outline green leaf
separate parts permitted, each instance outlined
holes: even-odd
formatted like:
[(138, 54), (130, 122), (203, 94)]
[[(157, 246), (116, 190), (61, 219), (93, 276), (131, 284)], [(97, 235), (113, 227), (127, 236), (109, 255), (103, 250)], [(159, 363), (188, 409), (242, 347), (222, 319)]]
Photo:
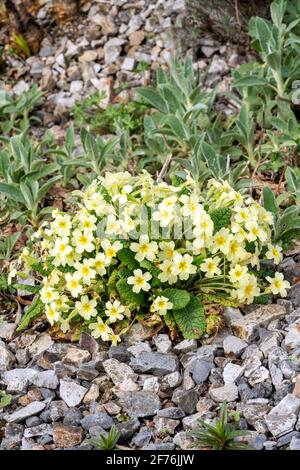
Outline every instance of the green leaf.
[(12, 399), (12, 395), (4, 393), (6, 392), (0, 392), (0, 409), (5, 407), (9, 405), (11, 403)]
[(208, 167), (212, 174), (215, 178), (223, 177), (226, 170), (226, 159), (218, 155), (217, 154), (214, 149), (211, 145), (203, 141), (200, 147), (200, 148)]
[(286, 183), (287, 181), (288, 190), (296, 194), (296, 193), (300, 192), (300, 170), (297, 168), (293, 169), (295, 168), (288, 167), (286, 170), (285, 175)]
[(172, 115), (171, 114), (168, 118), (168, 122), (176, 137), (177, 137), (184, 141), (189, 139), (188, 131), (183, 124), (176, 116)]
[(29, 293), (35, 293), (33, 294), (38, 293), (41, 288), (41, 286), (35, 286), (26, 284), (18, 283), (14, 283), (13, 286), (13, 288), (18, 289), (25, 291)]
[(161, 284), (161, 282), (158, 277), (161, 272), (159, 268), (156, 267), (153, 263), (148, 260), (142, 260), (144, 261), (140, 262), (140, 267), (145, 270), (149, 272), (152, 275), (151, 284), (152, 287), (159, 287)]
[(60, 179), (61, 179), (61, 175), (56, 175), (58, 176), (54, 176), (48, 180), (47, 181), (39, 190), (37, 196), (37, 202), (40, 202), (46, 195), (49, 190), (54, 184), (54, 183)]
[(31, 161), (31, 159), (29, 151), (27, 152), (21, 140), (20, 136), (14, 136), (13, 138), (12, 136), (10, 143), (12, 151), (13, 154), (16, 161), (20, 162), (23, 166), (26, 172), (26, 173), (30, 171)]
[(190, 301), (185, 308), (178, 310), (174, 310), (173, 312), (175, 320), (185, 339), (199, 339), (205, 332), (206, 325), (204, 308), (198, 297), (191, 297)]
[(156, 109), (163, 113), (168, 113), (168, 107), (166, 102), (165, 101), (154, 88), (147, 87), (141, 87), (137, 89), (137, 93), (147, 102), (155, 109)]
[(126, 267), (132, 271), (139, 268), (139, 264), (135, 259), (135, 253), (133, 252), (128, 248), (123, 248), (117, 252), (117, 257)]
[(45, 307), (43, 303), (39, 297), (37, 297), (33, 302), (31, 305), (24, 314), (20, 323), (16, 331), (19, 332), (23, 330), (28, 327), (28, 326), (32, 321), (40, 316), (44, 313)]
[(162, 296), (168, 298), (170, 302), (172, 302), (173, 305), (172, 309), (175, 310), (181, 309), (187, 306), (188, 303), (190, 302), (191, 298), (190, 294), (185, 290), (172, 288), (168, 288), (162, 291)]
[(16, 202), (18, 202), (24, 204), (25, 204), (25, 201), (23, 196), (19, 188), (15, 185), (5, 183), (1, 183), (0, 181), (0, 193), (2, 192), (8, 196), (10, 198)]
[(168, 327), (170, 331), (172, 331), (176, 330), (176, 327), (177, 325), (172, 311), (167, 311), (167, 312), (164, 316), (164, 321), (167, 326)]
[(117, 281), (118, 281), (119, 277), (119, 273), (117, 269), (116, 269), (114, 270), (113, 270), (108, 280), (106, 285), (109, 292), (115, 290)]
[(221, 228), (225, 228), (229, 226), (231, 222), (232, 210), (229, 208), (219, 208), (209, 213), (209, 214), (214, 224), (214, 233), (218, 232)]
[(117, 282), (116, 286), (122, 302), (126, 304), (134, 304), (139, 306), (143, 304), (144, 304), (144, 297), (142, 293), (134, 293), (132, 290), (132, 286), (128, 284), (126, 279), (121, 279)]
[(237, 88), (242, 87), (240, 88), (246, 87), (265, 86), (270, 86), (270, 84), (268, 80), (264, 78), (256, 76), (249, 76), (247, 77), (243, 77), (238, 79), (234, 81), (233, 86)]
[(265, 209), (270, 212), (275, 216), (277, 216), (279, 211), (279, 210), (274, 193), (273, 194), (272, 190), (268, 187), (267, 186), (263, 188), (263, 204)]
[(286, 10), (287, 2), (284, 0), (277, 0), (273, 1), (270, 7), (272, 21), (279, 29), (282, 25), (283, 19), (284, 19), (284, 15)]

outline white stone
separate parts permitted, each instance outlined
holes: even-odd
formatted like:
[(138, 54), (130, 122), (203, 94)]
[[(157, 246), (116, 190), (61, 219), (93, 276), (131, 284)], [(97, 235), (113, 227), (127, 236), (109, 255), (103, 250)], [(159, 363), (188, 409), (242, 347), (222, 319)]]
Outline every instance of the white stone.
[(69, 407), (71, 407), (78, 406), (82, 401), (87, 392), (86, 388), (73, 381), (61, 380), (60, 383), (60, 388), (59, 392), (60, 396), (65, 402)]
[(290, 351), (296, 348), (300, 347), (300, 321), (298, 322), (293, 324), (289, 326), (287, 335), (286, 335), (284, 343), (288, 351)]
[(223, 373), (223, 377), (225, 385), (231, 384), (235, 382), (237, 379), (241, 377), (244, 371), (244, 368), (236, 364), (230, 363), (228, 363), (224, 368)]
[(143, 390), (151, 392), (158, 392), (159, 388), (159, 381), (157, 377), (148, 377), (144, 382), (143, 386)]
[(20, 368), (16, 369), (10, 370), (3, 374), (3, 380), (7, 387), (7, 393), (16, 393), (25, 392), (30, 381), (32, 377), (33, 377), (37, 374), (36, 370), (29, 368)]
[(46, 405), (44, 402), (41, 402), (35, 401), (33, 402), (32, 402), (28, 405), (22, 408), (21, 408), (9, 415), (6, 415), (6, 421), (10, 423), (17, 423), (29, 417), (36, 415), (42, 411), (43, 411)]
[(29, 84), (24, 81), (25, 80), (20, 80), (13, 88), (13, 92), (18, 96), (25, 92), (29, 90)]
[(223, 342), (223, 346), (225, 354), (233, 354), (237, 356), (241, 355), (244, 350), (246, 349), (247, 345), (247, 343), (239, 338), (238, 338), (234, 336), (230, 335), (225, 338)]
[(83, 81), (79, 80), (73, 80), (75, 81), (71, 82), (70, 89), (70, 93), (72, 94), (81, 92), (83, 88)]
[(149, 343), (150, 342), (139, 342), (127, 348), (127, 351), (131, 353), (134, 357), (136, 357), (143, 352), (151, 352), (151, 347)]
[(260, 366), (253, 372), (251, 374), (248, 379), (249, 384), (254, 387), (255, 385), (265, 381), (268, 379), (269, 379), (270, 375), (269, 370), (264, 367), (265, 366)]
[(135, 59), (131, 57), (126, 57), (121, 66), (122, 70), (130, 71), (134, 70), (135, 64)]
[(238, 389), (236, 385), (234, 384), (230, 384), (225, 386), (216, 388), (210, 388), (209, 390), (209, 394), (212, 399), (217, 402), (221, 402), (225, 401), (225, 400), (229, 402), (234, 401), (238, 398)]
[(130, 366), (115, 359), (111, 358), (103, 362), (103, 366), (105, 371), (110, 378), (114, 384), (119, 385), (124, 382), (125, 382), (129, 379), (135, 380), (137, 379), (137, 375)]
[(293, 431), (297, 418), (298, 413), (300, 408), (300, 401), (297, 397), (292, 394), (288, 394), (274, 407), (266, 417), (266, 423), (271, 434), (275, 437), (279, 437), (289, 432)]
[(158, 352), (167, 354), (172, 348), (172, 344), (167, 334), (159, 334), (153, 338), (153, 341), (156, 347)]
[(15, 361), (15, 357), (14, 356), (7, 348), (4, 342), (0, 341), (0, 372), (3, 372), (8, 370), (11, 368)]

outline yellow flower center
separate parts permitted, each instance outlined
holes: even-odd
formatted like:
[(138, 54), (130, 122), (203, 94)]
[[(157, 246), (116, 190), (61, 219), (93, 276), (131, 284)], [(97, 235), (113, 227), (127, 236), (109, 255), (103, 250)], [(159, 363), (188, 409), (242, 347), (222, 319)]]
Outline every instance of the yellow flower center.
[(96, 269), (100, 269), (104, 267), (104, 262), (99, 260), (95, 262), (94, 266)]
[(112, 248), (108, 248), (106, 251), (106, 256), (111, 258), (115, 256), (116, 253), (114, 249)]
[(230, 251), (232, 254), (236, 254), (238, 250), (238, 248), (239, 248), (237, 243), (235, 242), (231, 244), (230, 247)]
[(86, 276), (88, 276), (90, 272), (90, 271), (89, 267), (85, 266), (83, 266), (81, 272), (82, 270), (82, 274)]
[(84, 312), (87, 313), (91, 310), (91, 307), (89, 303), (84, 303), (82, 307)]
[(149, 250), (149, 245), (147, 244), (144, 244), (140, 245), (140, 251), (143, 253), (147, 253)]
[(144, 284), (144, 278), (142, 277), (137, 277), (135, 281), (137, 285), (141, 285), (140, 286)]
[(252, 294), (253, 292), (253, 285), (249, 284), (246, 287), (245, 285), (245, 290), (244, 290), (246, 295), (248, 296)]
[(72, 289), (74, 289), (78, 287), (78, 282), (75, 280), (71, 280), (70, 285)]
[(88, 243), (88, 240), (86, 236), (82, 235), (78, 238), (80, 239), (78, 240), (80, 244), (85, 245)]
[(218, 245), (222, 246), (226, 244), (226, 240), (225, 237), (221, 236), (220, 236), (216, 238), (216, 241)]
[(279, 280), (275, 280), (274, 282), (274, 286), (278, 289), (282, 288), (281, 287), (281, 281)]
[(188, 267), (188, 265), (186, 261), (181, 261), (179, 264), (179, 268), (181, 271), (185, 271)]

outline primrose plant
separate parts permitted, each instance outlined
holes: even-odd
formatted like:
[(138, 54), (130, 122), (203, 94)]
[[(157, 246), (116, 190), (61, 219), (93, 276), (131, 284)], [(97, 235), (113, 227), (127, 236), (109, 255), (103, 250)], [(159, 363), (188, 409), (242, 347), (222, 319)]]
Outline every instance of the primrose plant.
[[(126, 172), (107, 173), (96, 181), (84, 192), (75, 192), (79, 199), (76, 210), (70, 214), (54, 209), (52, 221), (43, 223), (17, 262), (12, 264), (11, 280), (14, 276), (25, 276), (29, 271), (36, 270), (37, 285), (30, 287), (39, 291), (34, 303), (39, 313), (44, 311), (50, 325), (57, 325), (66, 333), (73, 323), (81, 330), (90, 331), (94, 337), (116, 344), (135, 321), (141, 321), (151, 326), (164, 322), (171, 328), (179, 328), (185, 338), (200, 338), (206, 331), (204, 303), (210, 302), (231, 305), (251, 304), (261, 294), (287, 295), (288, 282), (274, 269), (266, 279), (259, 279), (260, 259), (273, 260), (276, 266), (282, 259), (281, 247), (271, 244), (272, 214), (248, 197), (243, 197), (226, 183), (210, 180), (207, 191), (201, 191), (197, 182), (187, 172), (184, 179), (173, 184), (158, 181), (145, 171), (137, 177)], [(35, 312), (31, 308), (28, 315), (34, 318)], [(29, 324), (25, 314), (24, 324)]]

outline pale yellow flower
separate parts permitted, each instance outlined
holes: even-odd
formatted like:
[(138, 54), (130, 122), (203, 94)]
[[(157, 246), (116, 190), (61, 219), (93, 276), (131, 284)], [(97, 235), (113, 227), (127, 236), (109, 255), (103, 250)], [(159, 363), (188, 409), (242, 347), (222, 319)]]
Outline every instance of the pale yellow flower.
[(100, 338), (104, 341), (109, 341), (112, 334), (113, 333), (110, 327), (106, 324), (105, 324), (101, 318), (98, 318), (97, 322), (95, 323), (90, 324), (89, 327), (90, 328), (92, 332), (91, 333), (93, 337), (97, 339), (97, 338), (102, 337)]
[[(69, 236), (72, 226), (71, 217), (67, 214), (57, 214), (54, 221), (51, 224), (51, 230), (58, 235), (58, 236), (63, 237)], [(54, 215), (56, 214), (55, 212)]]
[(215, 276), (221, 275), (222, 271), (221, 270), (218, 266), (221, 260), (221, 258), (217, 256), (213, 257), (215, 258), (208, 258), (200, 265), (200, 269), (201, 271), (207, 273), (204, 275), (208, 278), (211, 278)]
[(227, 254), (229, 249), (229, 244), (233, 237), (233, 236), (229, 231), (227, 228), (223, 228), (220, 230), (214, 235), (211, 250), (212, 255), (213, 254), (220, 250), (223, 254)]
[(267, 259), (274, 260), (275, 265), (276, 264), (278, 264), (282, 261), (283, 257), (282, 252), (282, 248), (278, 245), (276, 245), (268, 244), (268, 250), (265, 255)]
[(123, 247), (122, 243), (120, 241), (116, 241), (112, 243), (111, 242), (110, 240), (106, 239), (101, 242), (101, 246), (103, 249), (106, 257), (108, 261), (109, 264), (113, 258), (116, 257), (118, 251), (122, 249)]
[(93, 269), (95, 262), (95, 260), (91, 259), (85, 259), (80, 263), (81, 262), (76, 262), (74, 266), (79, 277), (83, 282), (85, 284), (89, 285), (91, 284), (91, 280), (95, 278), (96, 274), (96, 273), (95, 269)]
[(197, 270), (196, 266), (192, 264), (193, 260), (193, 257), (188, 254), (181, 255), (180, 253), (176, 253), (173, 258), (174, 268), (173, 270), (174, 274), (178, 276), (180, 280), (187, 280), (191, 274), (195, 274), (196, 270)]
[(150, 311), (152, 312), (156, 312), (160, 315), (165, 315), (167, 312), (167, 310), (171, 310), (173, 306), (172, 302), (169, 301), (169, 299), (163, 296), (158, 296), (153, 302), (151, 306), (150, 307)]
[(110, 333), (109, 340), (111, 341), (112, 345), (112, 346), (116, 346), (118, 342), (122, 341), (121, 340), (120, 336), (116, 334), (112, 333)]
[(73, 233), (73, 245), (74, 243), (76, 253), (82, 254), (85, 251), (90, 253), (94, 250), (94, 246), (93, 242), (94, 240), (94, 236), (92, 232), (83, 232), (78, 229), (75, 229)]
[(106, 257), (104, 253), (100, 252), (101, 253), (97, 253), (96, 257), (94, 258), (92, 266), (96, 271), (98, 275), (104, 276), (106, 273), (106, 267), (108, 263), (109, 265), (110, 260)]
[(241, 266), (240, 264), (236, 264), (233, 268), (230, 269), (229, 274), (230, 281), (233, 283), (240, 283), (241, 279), (248, 273), (248, 269), (247, 266)]
[(110, 323), (113, 323), (124, 318), (125, 307), (117, 300), (116, 299), (113, 303), (109, 301), (105, 303), (105, 308), (106, 306), (105, 312), (106, 314), (109, 318)]
[(97, 309), (96, 311), (97, 301), (94, 299), (89, 299), (87, 295), (85, 295), (80, 298), (80, 301), (76, 301), (75, 303), (75, 307), (77, 311), (85, 320), (89, 320), (93, 317), (97, 316)]
[(167, 260), (171, 260), (173, 257), (175, 253), (175, 243), (174, 241), (166, 242), (168, 241), (163, 241), (159, 243), (159, 247), (161, 251), (158, 254), (158, 258), (160, 261)]
[(92, 232), (96, 230), (97, 226), (96, 227), (97, 219), (94, 215), (90, 214), (87, 210), (87, 212), (83, 212), (79, 215), (78, 219), (80, 222), (79, 227), (83, 232), (87, 232), (91, 231)]
[(67, 263), (67, 258), (73, 250), (70, 244), (69, 238), (67, 237), (63, 237), (61, 238), (57, 238), (55, 242), (54, 246), (50, 252), (51, 255), (55, 257), (55, 261), (54, 263), (56, 266), (59, 265), (65, 266)]
[(287, 295), (287, 291), (290, 287), (290, 283), (288, 281), (284, 280), (284, 277), (282, 273), (281, 273), (276, 272), (274, 278), (267, 276), (266, 279), (270, 284), (270, 288), (271, 292), (275, 295), (280, 294), (281, 297), (286, 297)]
[(50, 287), (46, 285), (44, 285), (40, 291), (40, 297), (44, 304), (49, 304), (56, 300), (59, 296), (59, 292), (58, 292), (52, 287)]
[(253, 302), (254, 298), (255, 297), (260, 295), (260, 290), (258, 286), (257, 285), (257, 278), (253, 275), (249, 275), (249, 274), (242, 277), (239, 283), (239, 286), (236, 292), (238, 298), (243, 302), (245, 302), (249, 304)]
[(135, 275), (128, 277), (127, 282), (128, 284), (133, 285), (132, 289), (134, 293), (138, 293), (142, 290), (146, 292), (150, 290), (151, 286), (147, 281), (151, 280), (152, 276), (149, 272), (147, 272), (143, 273), (141, 269), (137, 269), (132, 273)]
[(167, 282), (171, 285), (177, 282), (178, 278), (178, 276), (174, 274), (174, 264), (172, 260), (164, 260), (162, 264), (159, 265), (160, 270), (162, 271), (158, 276), (161, 282)]
[(149, 237), (146, 235), (141, 235), (139, 239), (139, 243), (131, 243), (130, 245), (130, 249), (134, 252), (136, 253), (135, 258), (136, 260), (140, 262), (146, 259), (150, 261), (154, 261), (158, 248), (158, 246), (156, 242), (151, 242), (149, 241)]
[(51, 303), (49, 306), (48, 303), (45, 307), (45, 311), (46, 317), (51, 326), (53, 326), (55, 322), (59, 321), (60, 317), (60, 314), (55, 303)]
[(76, 272), (72, 274), (70, 273), (66, 273), (65, 277), (67, 290), (70, 292), (72, 297), (78, 297), (78, 295), (82, 292), (83, 288), (83, 287), (80, 283), (81, 278), (80, 273)]

